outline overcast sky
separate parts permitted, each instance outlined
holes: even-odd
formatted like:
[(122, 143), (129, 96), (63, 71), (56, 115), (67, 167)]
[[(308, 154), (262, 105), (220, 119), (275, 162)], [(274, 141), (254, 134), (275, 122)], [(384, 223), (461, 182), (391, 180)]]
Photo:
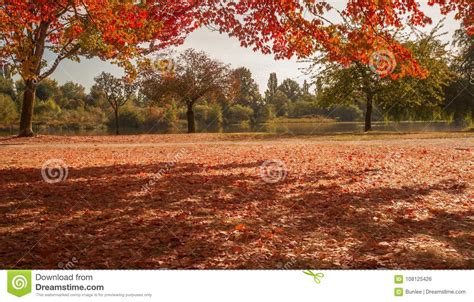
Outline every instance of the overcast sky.
[[(192, 33), (186, 40), (184, 44), (177, 48), (178, 51), (188, 48), (193, 48), (204, 51), (213, 58), (228, 64), (233, 68), (244, 66), (250, 69), (254, 78), (258, 84), (261, 92), (265, 90), (269, 74), (276, 71), (279, 82), (286, 78), (292, 78), (300, 83), (309, 78), (303, 74), (301, 69), (305, 67), (305, 63), (298, 63), (296, 59), (288, 60), (274, 60), (273, 55), (264, 55), (260, 53), (254, 52), (250, 49), (241, 47), (237, 39), (228, 37), (227, 35), (214, 32), (206, 28), (202, 28)], [(94, 82), (93, 78), (103, 71), (109, 72), (118, 76), (123, 74), (123, 70), (107, 62), (104, 62), (98, 59), (82, 59), (80, 63), (69, 61), (62, 62), (52, 77), (62, 84), (68, 81), (73, 81), (81, 84), (86, 87), (87, 92)], [(459, 28), (459, 23), (453, 21), (452, 15), (447, 18), (445, 25), (445, 30), (449, 32), (448, 39), (456, 29)], [(437, 8), (426, 8), (426, 5), (422, 5), (435, 24), (442, 18)], [(344, 6), (346, 1), (332, 1), (338, 7)], [(47, 55), (47, 60), (53, 60), (54, 57)], [(428, 27), (424, 30), (429, 31)]]

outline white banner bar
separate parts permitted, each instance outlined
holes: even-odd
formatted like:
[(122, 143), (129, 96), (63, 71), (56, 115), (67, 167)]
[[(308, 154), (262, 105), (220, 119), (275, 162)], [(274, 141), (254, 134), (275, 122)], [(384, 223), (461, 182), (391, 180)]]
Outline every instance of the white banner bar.
[(307, 271), (285, 270), (263, 270), (259, 271), (237, 270), (110, 270), (49, 270), (17, 271), (13, 270), (0, 272), (0, 282), (1, 286), (0, 301), (145, 301), (261, 301), (420, 301), (474, 301), (473, 288), (474, 274), (472, 270), (314, 270)]

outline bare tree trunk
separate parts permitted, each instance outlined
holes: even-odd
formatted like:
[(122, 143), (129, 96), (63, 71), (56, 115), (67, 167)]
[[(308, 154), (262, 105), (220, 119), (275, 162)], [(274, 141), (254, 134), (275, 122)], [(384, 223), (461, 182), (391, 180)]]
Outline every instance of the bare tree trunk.
[(29, 137), (34, 135), (32, 128), (32, 121), (34, 109), (34, 105), (36, 89), (37, 86), (34, 84), (33, 80), (27, 80), (25, 83), (25, 89), (23, 99), (21, 116), (20, 121), (19, 137)]
[(118, 107), (115, 111), (114, 109), (115, 115), (115, 121), (116, 135), (117, 135), (121, 134), (119, 132), (119, 111)]
[(365, 118), (365, 126), (364, 131), (366, 132), (371, 130), (372, 128), (371, 122), (372, 110), (373, 103), (371, 94), (370, 96), (369, 94), (367, 97), (366, 111)]
[(193, 103), (189, 103), (188, 106), (187, 113), (188, 131), (188, 133), (195, 133), (196, 131), (195, 125), (195, 121), (193, 109)]

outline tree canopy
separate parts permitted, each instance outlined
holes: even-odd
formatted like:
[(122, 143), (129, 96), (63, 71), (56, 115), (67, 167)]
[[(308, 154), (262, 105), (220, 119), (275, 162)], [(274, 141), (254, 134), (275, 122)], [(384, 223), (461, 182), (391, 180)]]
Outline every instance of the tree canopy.
[[(384, 74), (394, 79), (409, 76), (422, 78), (427, 76), (427, 71), (404, 44), (397, 41), (397, 35), (405, 26), (420, 27), (432, 22), (416, 0), (393, 1), (389, 0), (350, 0), (341, 10), (331, 6), (327, 1), (311, 0), (292, 0), (278, 1), (256, 0), (235, 0), (231, 1), (213, 0), (175, 1), (151, 0), (142, 1), (42, 0), (29, 1), (15, 0), (0, 0), (0, 65), (8, 65), (11, 71), (19, 73), (24, 80), (26, 89), (23, 98), (20, 125), (20, 135), (32, 135), (32, 119), (37, 84), (54, 72), (62, 60), (79, 60), (80, 56), (95, 57), (114, 62), (125, 68), (132, 77), (136, 75), (135, 63), (139, 63), (146, 55), (173, 45), (180, 44), (190, 32), (204, 25), (209, 26), (238, 38), (244, 47), (251, 47), (264, 53), (272, 53), (278, 58), (300, 57), (307, 58), (321, 51), (327, 54), (327, 59), (347, 67), (355, 62), (367, 66), (374, 58), (374, 53), (381, 51), (390, 53), (399, 66), (396, 71)], [(471, 36), (474, 32), (474, 6), (472, 0), (431, 0), (426, 4), (439, 7), (442, 14), (455, 13), (455, 18), (463, 21), (466, 32)], [(47, 62), (44, 55), (47, 50), (55, 55), (55, 60)], [(334, 13), (339, 17), (329, 18)]]
[(145, 69), (143, 73), (144, 78), (142, 88), (142, 92), (150, 98), (161, 102), (166, 96), (171, 97), (176, 99), (187, 107), (188, 128), (188, 132), (192, 133), (196, 131), (193, 111), (194, 105), (205, 97), (214, 99), (220, 95), (229, 94), (229, 71), (228, 66), (209, 57), (206, 53), (192, 49), (187, 49), (176, 58), (173, 62), (173, 72), (170, 74), (161, 70)]
[[(388, 74), (393, 78), (408, 76), (423, 77), (427, 73), (416, 60), (410, 51), (397, 40), (399, 30), (407, 26), (417, 27), (424, 26), (432, 22), (416, 0), (397, 1), (385, 0), (350, 0), (342, 10), (336, 8), (326, 1), (310, 0), (301, 1), (297, 0), (273, 1), (258, 0), (254, 1), (234, 1), (224, 2), (217, 0), (211, 0), (205, 5), (207, 9), (202, 12), (204, 22), (217, 24), (220, 30), (240, 39), (242, 46), (251, 47), (264, 53), (274, 53), (277, 58), (288, 58), (295, 55), (301, 58), (307, 57), (318, 51), (325, 51), (328, 55), (328, 59), (346, 66), (356, 61), (368, 65), (374, 51), (383, 50), (390, 51), (400, 66), (397, 72)], [(431, 0), (426, 3), (430, 6), (438, 6), (442, 14), (447, 14), (454, 11), (456, 19), (463, 20), (465, 27), (470, 34), (474, 33), (474, 3), (470, 0)], [(329, 13), (337, 14), (339, 18), (328, 18)]]
[(421, 36), (417, 41), (407, 41), (402, 45), (411, 51), (414, 57), (421, 66), (431, 72), (422, 79), (411, 77), (406, 77), (395, 80), (385, 77), (381, 77), (369, 67), (358, 62), (352, 64), (347, 68), (339, 64), (331, 62), (324, 54), (314, 60), (314, 67), (322, 65), (323, 67), (314, 71), (318, 82), (323, 84), (321, 97), (324, 102), (333, 104), (365, 102), (366, 114), (366, 120), (365, 131), (371, 130), (371, 116), (374, 103), (383, 115), (398, 119), (410, 119), (422, 118), (422, 114), (427, 114), (431, 117), (438, 112), (439, 105), (444, 99), (444, 90), (449, 84), (453, 76), (452, 72), (449, 67), (449, 60), (446, 47), (437, 37), (436, 33), (439, 28), (435, 28), (430, 35)]
[(137, 84), (125, 78), (117, 78), (112, 75), (108, 73), (103, 72), (95, 78), (96, 83), (97, 87), (101, 90), (107, 102), (109, 103), (113, 110), (115, 115), (115, 120), (116, 134), (119, 134), (119, 111), (122, 106), (131, 99), (136, 92)]
[[(0, 64), (8, 64), (13, 72), (17, 72), (25, 80), (26, 92), (23, 99), (20, 126), (20, 135), (29, 136), (33, 134), (31, 125), (37, 84), (55, 71), (60, 62), (66, 59), (79, 61), (79, 56), (98, 57), (104, 60), (111, 60), (126, 68), (132, 75), (134, 70), (132, 60), (170, 45), (181, 43), (188, 32), (196, 27), (196, 19), (192, 11), (196, 4), (186, 1), (138, 1), (46, 0), (25, 1), (19, 0), (0, 0)], [(47, 50), (57, 55), (53, 61), (47, 62), (44, 55)]]

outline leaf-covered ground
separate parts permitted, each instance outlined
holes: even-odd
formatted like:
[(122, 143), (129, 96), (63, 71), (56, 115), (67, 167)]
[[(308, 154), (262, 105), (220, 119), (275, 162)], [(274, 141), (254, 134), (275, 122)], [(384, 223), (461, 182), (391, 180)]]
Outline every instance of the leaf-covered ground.
[[(474, 189), (474, 139), (470, 137), (442, 139), (425, 139), (406, 137), (399, 139), (337, 141), (325, 139), (271, 138), (265, 139), (237, 137), (204, 134), (190, 136), (186, 135), (98, 137), (40, 137), (24, 139), (4, 138), (0, 140), (0, 268), (297, 268), (474, 268)], [(60, 171), (41, 170), (46, 161), (61, 160), (64, 165)], [(44, 181), (45, 177), (63, 177), (56, 183)]]

